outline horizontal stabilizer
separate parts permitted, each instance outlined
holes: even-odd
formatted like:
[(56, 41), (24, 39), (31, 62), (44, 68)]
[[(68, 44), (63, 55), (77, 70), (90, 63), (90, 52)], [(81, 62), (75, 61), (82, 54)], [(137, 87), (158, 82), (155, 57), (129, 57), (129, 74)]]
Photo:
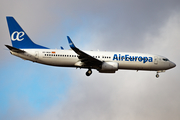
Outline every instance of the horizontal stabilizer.
[(8, 49), (14, 52), (20, 53), (24, 53), (25, 51), (22, 50), (8, 45), (5, 45)]

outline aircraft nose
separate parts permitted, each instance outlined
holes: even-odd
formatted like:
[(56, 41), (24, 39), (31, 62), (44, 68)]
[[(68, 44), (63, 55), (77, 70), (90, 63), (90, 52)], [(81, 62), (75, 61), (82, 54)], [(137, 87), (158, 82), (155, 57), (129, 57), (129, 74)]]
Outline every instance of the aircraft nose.
[(172, 62), (170, 62), (170, 67), (173, 68), (177, 65), (176, 64)]

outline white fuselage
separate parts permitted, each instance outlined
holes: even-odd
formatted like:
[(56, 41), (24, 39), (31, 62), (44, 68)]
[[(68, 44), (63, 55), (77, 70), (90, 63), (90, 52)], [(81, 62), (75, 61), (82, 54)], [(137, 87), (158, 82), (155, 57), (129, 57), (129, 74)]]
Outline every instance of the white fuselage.
[[(155, 71), (166, 70), (174, 67), (175, 64), (167, 59), (168, 60), (163, 60), (166, 59), (166, 58), (162, 56), (150, 54), (138, 53), (118, 52), (113, 52), (95, 51), (83, 51), (90, 55), (102, 61), (109, 62), (114, 62), (118, 63), (118, 69), (140, 70), (146, 70)], [(68, 50), (50, 49), (22, 49), (27, 52), (23, 53), (10, 52), (14, 55), (20, 57), (24, 59), (43, 64), (55, 66), (64, 67), (72, 67), (87, 68), (86, 66), (82, 66), (77, 54), (72, 50)]]

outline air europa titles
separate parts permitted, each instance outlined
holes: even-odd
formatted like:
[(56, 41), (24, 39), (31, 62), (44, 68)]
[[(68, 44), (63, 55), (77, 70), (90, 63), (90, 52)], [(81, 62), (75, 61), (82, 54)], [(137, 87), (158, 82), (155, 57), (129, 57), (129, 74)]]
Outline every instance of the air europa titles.
[(119, 55), (115, 54), (114, 55), (113, 60), (121, 61), (125, 60), (126, 61), (137, 61), (145, 63), (148, 62), (153, 62), (153, 58), (152, 57), (148, 57), (136, 56), (124, 55), (124, 56), (120, 54)]

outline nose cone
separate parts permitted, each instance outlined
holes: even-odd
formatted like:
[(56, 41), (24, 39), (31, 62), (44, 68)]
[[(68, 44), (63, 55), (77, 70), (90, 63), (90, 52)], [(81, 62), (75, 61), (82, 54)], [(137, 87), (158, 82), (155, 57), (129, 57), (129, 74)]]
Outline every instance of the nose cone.
[(177, 65), (175, 63), (171, 62), (170, 62), (169, 66), (170, 64), (170, 68), (173, 68)]

